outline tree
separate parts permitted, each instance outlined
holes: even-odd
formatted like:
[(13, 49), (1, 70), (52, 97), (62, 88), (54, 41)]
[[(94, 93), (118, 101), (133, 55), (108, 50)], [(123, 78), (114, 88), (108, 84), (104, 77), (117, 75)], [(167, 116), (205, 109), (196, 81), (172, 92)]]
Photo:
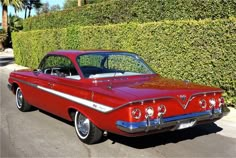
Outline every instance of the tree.
[(17, 32), (23, 29), (23, 19), (17, 16), (13, 15), (10, 14), (9, 16), (9, 20), (8, 25), (10, 32)]
[(41, 7), (37, 9), (36, 10), (37, 15), (45, 13), (48, 13), (50, 10), (49, 3), (47, 2), (45, 3), (43, 3)]
[(65, 0), (64, 7), (64, 9), (72, 8), (78, 6), (79, 5), (79, 1), (81, 2), (81, 0), (70, 0)]
[(2, 7), (2, 22), (3, 30), (7, 31), (8, 29), (8, 6), (11, 5), (16, 9), (21, 9), (23, 5), (23, 0), (0, 0)]
[(42, 5), (42, 4), (40, 0), (23, 0), (23, 2), (25, 10), (25, 20), (27, 17), (27, 10), (28, 12), (28, 17), (32, 16), (31, 15), (31, 11), (34, 7), (36, 10), (39, 9)]
[(56, 4), (58, 5), (52, 5), (50, 8), (50, 12), (57, 11), (61, 10), (61, 9), (60, 5)]
[(44, 2), (41, 8), (41, 13), (48, 13), (50, 11), (49, 4), (47, 1), (45, 4)]
[(64, 7), (64, 9), (72, 8), (78, 6), (86, 5), (87, 4), (98, 3), (106, 1), (110, 1), (108, 0), (65, 0)]
[(38, 15), (51, 12), (57, 11), (61, 10), (61, 9), (60, 5), (56, 4), (57, 5), (53, 5), (50, 7), (48, 2), (44, 3), (43, 3), (41, 7), (37, 9), (36, 10), (36, 14)]
[(82, 6), (82, 1), (80, 0), (78, 0), (78, 7)]

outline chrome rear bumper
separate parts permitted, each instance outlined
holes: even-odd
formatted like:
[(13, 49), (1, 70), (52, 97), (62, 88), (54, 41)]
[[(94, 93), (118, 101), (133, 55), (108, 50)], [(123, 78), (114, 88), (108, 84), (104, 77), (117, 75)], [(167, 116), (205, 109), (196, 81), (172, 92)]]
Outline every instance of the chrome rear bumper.
[(163, 131), (172, 131), (185, 128), (181, 126), (181, 125), (189, 123), (190, 127), (194, 126), (202, 122), (212, 122), (222, 117), (223, 115), (222, 108), (218, 108), (220, 109), (214, 109), (201, 112), (194, 113), (181, 115), (170, 117), (154, 119), (155, 120), (147, 120), (140, 122), (135, 122), (117, 121), (116, 124), (117, 128), (125, 132), (129, 133), (133, 133), (146, 132), (155, 130), (160, 132)]

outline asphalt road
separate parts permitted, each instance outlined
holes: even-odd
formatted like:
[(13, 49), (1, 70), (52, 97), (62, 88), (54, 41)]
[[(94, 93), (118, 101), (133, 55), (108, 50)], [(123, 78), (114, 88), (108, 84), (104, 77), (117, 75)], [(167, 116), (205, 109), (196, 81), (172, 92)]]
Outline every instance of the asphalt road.
[(10, 71), (6, 66), (0, 66), (0, 114), (1, 118), (0, 122), (1, 130), (1, 147), (0, 149), (1, 157), (123, 157), (185, 157), (236, 157), (236, 120), (230, 119), (223, 119), (213, 124), (200, 126), (189, 129), (178, 131), (136, 138), (128, 138), (110, 134), (108, 136), (102, 143), (94, 145), (86, 145), (80, 142), (76, 135), (74, 128), (71, 124), (38, 110), (25, 113), (20, 112), (15, 105), (15, 96), (6, 88), (8, 75)]

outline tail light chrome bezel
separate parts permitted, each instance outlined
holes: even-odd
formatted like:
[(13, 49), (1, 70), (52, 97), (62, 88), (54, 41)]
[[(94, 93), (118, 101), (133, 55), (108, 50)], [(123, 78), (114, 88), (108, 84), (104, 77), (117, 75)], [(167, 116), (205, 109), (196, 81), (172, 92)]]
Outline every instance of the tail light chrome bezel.
[(146, 117), (152, 117), (154, 115), (154, 111), (153, 107), (149, 106), (145, 109)]
[(160, 104), (162, 105), (159, 105), (157, 109), (158, 111), (158, 116), (160, 116), (164, 115), (167, 111), (166, 106), (164, 104)]
[(201, 99), (199, 102), (199, 104), (202, 109), (206, 109), (207, 105), (207, 103), (205, 99)]
[(225, 100), (224, 97), (221, 97), (217, 100), (219, 101), (219, 105), (220, 107), (225, 104)]
[(133, 118), (137, 120), (141, 118), (142, 114), (141, 110), (137, 108), (134, 109), (133, 108), (131, 114)]
[(209, 107), (212, 108), (216, 106), (216, 100), (213, 98), (212, 97), (209, 101)]

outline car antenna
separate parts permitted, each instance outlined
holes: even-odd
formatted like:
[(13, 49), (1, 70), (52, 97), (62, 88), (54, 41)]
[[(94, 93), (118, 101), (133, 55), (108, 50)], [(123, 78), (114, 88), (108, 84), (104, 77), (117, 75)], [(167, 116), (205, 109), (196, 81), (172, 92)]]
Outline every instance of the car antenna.
[(110, 79), (109, 81), (109, 85), (107, 87), (108, 89), (112, 89), (112, 83)]
[[(109, 80), (109, 84), (107, 88), (110, 89), (112, 89), (112, 82), (113, 81)], [(114, 77), (115, 77), (117, 72), (116, 70), (113, 76)]]

